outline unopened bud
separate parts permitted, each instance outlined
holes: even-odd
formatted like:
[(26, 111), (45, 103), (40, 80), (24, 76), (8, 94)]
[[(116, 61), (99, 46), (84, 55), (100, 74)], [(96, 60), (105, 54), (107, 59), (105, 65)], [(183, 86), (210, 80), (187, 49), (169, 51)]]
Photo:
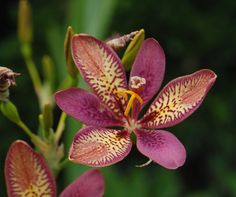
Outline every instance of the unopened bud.
[(15, 78), (16, 76), (20, 75), (19, 73), (15, 73), (10, 69), (6, 67), (0, 67), (0, 101), (8, 101), (9, 93), (9, 87), (13, 85), (16, 85)]
[(55, 77), (55, 67), (53, 61), (50, 56), (46, 55), (44, 55), (42, 59), (43, 70), (43, 74), (44, 76), (45, 82), (49, 84), (52, 89), (53, 85)]
[(132, 40), (129, 44), (123, 56), (122, 61), (123, 64), (126, 70), (130, 70), (132, 66), (136, 56), (142, 43), (143, 43), (145, 37), (145, 33), (143, 29), (140, 29), (142, 30), (138, 31)]
[(43, 112), (43, 116), (44, 130), (48, 132), (52, 128), (53, 124), (53, 117), (52, 108), (50, 104), (46, 104), (44, 107)]
[(32, 39), (32, 30), (31, 13), (31, 8), (29, 3), (28, 0), (21, 0), (19, 1), (18, 18), (18, 34), (19, 38), (22, 43), (30, 43)]
[(67, 29), (67, 30), (64, 43), (64, 51), (66, 62), (67, 69), (69, 74), (72, 78), (76, 78), (77, 74), (78, 74), (78, 70), (75, 65), (72, 57), (71, 50), (71, 41), (72, 37), (74, 34), (74, 32), (71, 26), (70, 25)]
[(12, 102), (8, 101), (6, 102), (0, 102), (0, 110), (3, 114), (6, 117), (13, 122), (17, 124), (21, 121), (18, 111), (16, 107)]

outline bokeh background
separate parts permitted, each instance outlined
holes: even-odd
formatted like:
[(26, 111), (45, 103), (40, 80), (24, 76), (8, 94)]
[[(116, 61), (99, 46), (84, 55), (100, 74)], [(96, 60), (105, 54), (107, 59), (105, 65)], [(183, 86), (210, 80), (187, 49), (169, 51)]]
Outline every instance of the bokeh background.
[[(147, 0), (143, 1), (131, 0), (50, 0), (35, 1), (31, 0), (34, 27), (33, 56), (41, 73), (41, 57), (46, 54), (53, 59), (56, 69), (57, 84), (65, 77), (65, 60), (63, 54), (63, 45), (65, 33), (68, 25), (72, 25), (76, 32), (85, 32), (93, 35), (101, 39), (105, 39), (117, 33), (123, 34), (143, 28), (146, 32), (146, 37), (153, 37), (158, 40), (164, 49), (167, 61), (165, 78), (163, 85), (173, 78), (190, 73), (202, 68), (208, 68), (214, 70), (218, 76), (216, 83), (199, 109), (192, 116), (182, 123), (170, 129), (184, 144), (188, 154), (186, 164), (178, 170), (167, 170), (154, 163), (144, 168), (136, 168), (135, 165), (146, 162), (146, 158), (139, 154), (134, 145), (130, 155), (123, 161), (113, 166), (102, 169), (105, 177), (106, 185), (105, 197), (147, 197), (151, 196), (166, 197), (218, 197), (236, 196), (236, 148), (235, 111), (236, 91), (235, 87), (236, 37), (236, 0), (174, 0), (170, 1), (160, 0)], [(11, 99), (18, 107), (23, 119), (33, 130), (37, 130), (39, 108), (27, 70), (20, 52), (20, 46), (17, 35), (17, 18), (18, 0), (1, 1), (0, 12), (0, 64), (9, 67), (22, 74), (17, 80), (17, 87), (11, 88)], [(19, 128), (7, 120), (4, 116), (0, 113), (0, 197), (6, 196), (4, 176), (4, 160), (9, 146), (16, 139), (29, 140)], [(68, 184), (88, 168), (81, 165), (70, 164), (57, 178), (59, 192)], [(79, 125), (76, 121), (68, 119), (68, 128), (64, 135), (67, 150), (74, 133), (78, 130)], [(59, 110), (55, 109), (55, 120), (58, 120)]]

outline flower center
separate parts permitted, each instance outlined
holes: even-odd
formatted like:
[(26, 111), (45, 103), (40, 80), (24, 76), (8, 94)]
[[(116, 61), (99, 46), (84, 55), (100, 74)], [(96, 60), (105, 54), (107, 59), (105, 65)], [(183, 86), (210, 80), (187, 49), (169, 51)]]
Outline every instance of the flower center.
[(125, 127), (128, 131), (130, 133), (134, 131), (135, 131), (136, 128), (140, 128), (140, 125), (138, 124), (137, 123), (134, 119), (129, 119), (126, 123)]
[(122, 89), (118, 89), (116, 93), (122, 96), (127, 102), (128, 98), (128, 95), (130, 95), (128, 103), (124, 113), (124, 114), (127, 118), (129, 114), (131, 109), (134, 105), (134, 101), (137, 100), (139, 101), (141, 105), (144, 103), (142, 98), (138, 95), (138, 92), (141, 90), (142, 86), (146, 84), (146, 79), (138, 76), (132, 76), (130, 79), (130, 86), (131, 90)]
[(125, 97), (126, 102), (128, 99), (128, 95), (130, 95), (130, 97), (126, 108), (124, 114), (127, 118), (128, 116), (130, 111), (133, 106), (134, 102), (135, 99), (139, 101), (141, 105), (143, 104), (143, 100), (142, 99), (138, 94), (133, 91), (129, 90), (125, 90), (121, 89), (117, 91), (117, 94), (121, 95), (124, 99)]

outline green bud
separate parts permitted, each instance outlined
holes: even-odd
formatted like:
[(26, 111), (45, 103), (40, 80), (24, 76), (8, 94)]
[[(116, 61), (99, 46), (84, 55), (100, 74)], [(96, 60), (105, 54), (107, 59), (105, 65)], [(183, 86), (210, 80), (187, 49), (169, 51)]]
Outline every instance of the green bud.
[(142, 30), (138, 31), (128, 46), (123, 56), (122, 61), (123, 64), (126, 70), (130, 70), (132, 66), (136, 56), (142, 43), (143, 42), (145, 37), (145, 33), (144, 29), (140, 29)]
[(18, 111), (16, 107), (12, 102), (8, 101), (6, 102), (0, 102), (0, 109), (4, 116), (6, 117), (13, 122), (17, 124), (21, 122), (21, 121)]
[(52, 106), (50, 104), (46, 104), (44, 105), (43, 114), (43, 120), (44, 130), (47, 132), (51, 131), (50, 130), (53, 126), (53, 119)]
[(42, 59), (43, 71), (45, 82), (49, 84), (52, 89), (54, 81), (55, 76), (54, 69), (54, 64), (50, 56), (46, 55), (44, 55)]
[(28, 0), (21, 0), (19, 1), (18, 18), (18, 32), (19, 40), (23, 43), (30, 43), (32, 40), (32, 31), (31, 14), (31, 8), (29, 3)]
[(66, 33), (64, 44), (64, 54), (65, 56), (67, 69), (69, 74), (72, 78), (76, 78), (77, 74), (78, 74), (78, 70), (75, 65), (72, 57), (71, 50), (71, 41), (74, 34), (74, 32), (71, 26), (69, 26)]

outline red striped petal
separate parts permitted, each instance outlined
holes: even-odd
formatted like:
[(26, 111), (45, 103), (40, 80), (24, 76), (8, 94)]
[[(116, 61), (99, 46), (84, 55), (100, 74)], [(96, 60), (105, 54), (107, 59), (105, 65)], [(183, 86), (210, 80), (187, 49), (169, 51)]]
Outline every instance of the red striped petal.
[(48, 196), (52, 197), (56, 196), (56, 186), (55, 181), (52, 174), (47, 166), (46, 162), (42, 156), (34, 151), (26, 142), (20, 140), (16, 140), (11, 146), (7, 154), (5, 165), (5, 175), (7, 187), (8, 196), (12, 197), (27, 196)]
[(190, 75), (183, 76), (173, 80), (168, 84), (165, 87), (160, 93), (158, 97), (154, 101), (149, 108), (149, 109), (142, 119), (139, 121), (143, 127), (148, 128), (163, 128), (172, 126), (177, 124), (185, 119), (193, 113), (200, 105), (205, 97), (207, 93), (214, 83), (217, 77), (215, 73), (210, 70), (204, 69), (194, 73)]
[(127, 85), (125, 73), (124, 69), (119, 58), (113, 50), (107, 45), (101, 41), (89, 35), (80, 34), (73, 37), (72, 42), (72, 55), (76, 65), (80, 71), (83, 77), (103, 103), (107, 105), (113, 112), (119, 116), (123, 116), (123, 113), (125, 105), (125, 99), (115, 92), (119, 89), (127, 89)]
[(127, 156), (131, 149), (132, 143), (129, 134), (126, 130), (120, 130), (101, 128), (92, 127), (88, 127), (80, 130), (75, 136), (71, 146), (69, 156), (69, 160), (74, 162), (83, 164), (94, 167), (101, 167), (108, 166), (122, 160), (123, 158)]
[(77, 179), (72, 183), (64, 189), (64, 190), (60, 195), (60, 197), (70, 197), (74, 196), (83, 197), (102, 197), (104, 194), (104, 179), (101, 173), (97, 170), (89, 170), (84, 173)]

